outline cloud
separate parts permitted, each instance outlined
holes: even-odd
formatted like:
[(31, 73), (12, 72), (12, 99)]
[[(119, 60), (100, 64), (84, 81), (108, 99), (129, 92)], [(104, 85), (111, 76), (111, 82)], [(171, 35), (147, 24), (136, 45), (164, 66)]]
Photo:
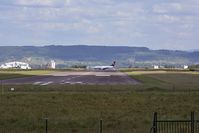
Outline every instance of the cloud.
[(158, 13), (165, 14), (165, 13), (170, 14), (185, 15), (199, 15), (199, 1), (198, 4), (193, 4), (196, 2), (190, 3), (190, 1), (184, 2), (186, 1), (179, 1), (181, 2), (169, 3), (160, 3), (153, 5), (153, 11), (154, 13)]
[(172, 13), (176, 12), (180, 12), (184, 9), (183, 8), (181, 3), (162, 3), (160, 4), (155, 4), (153, 7), (153, 11), (156, 13), (167, 13), (174, 12)]
[[(28, 40), (37, 40), (32, 44), (38, 43), (37, 45), (44, 42), (51, 42), (65, 44), (82, 44), (86, 43), (99, 44), (107, 44), (116, 45), (123, 44), (131, 46), (135, 45), (138, 46), (147, 46), (153, 48), (159, 48), (168, 46), (170, 48), (177, 48), (179, 43), (183, 43), (183, 48), (193, 46), (198, 47), (196, 42), (199, 41), (197, 36), (199, 33), (198, 29), (199, 13), (199, 2), (195, 0), (170, 0), (166, 1), (160, 0), (159, 1), (153, 0), (150, 1), (146, 0), (141, 1), (137, 0), (80, 0), (5, 0), (1, 0), (0, 5), (0, 35), (6, 35), (10, 33), (11, 38), (13, 38), (12, 42), (8, 39), (4, 41), (9, 45), (14, 42), (18, 42), (20, 40), (21, 44), (27, 44)], [(184, 43), (181, 42), (182, 38), (187, 38)], [(175, 47), (169, 44), (173, 41), (174, 43)], [(187, 40), (192, 40), (189, 44)], [(182, 46), (178, 47), (182, 49)], [(143, 43), (147, 41), (148, 43)], [(21, 34), (16, 35), (17, 33)]]
[(62, 7), (70, 4), (71, 0), (16, 0), (15, 4), (18, 5), (22, 6), (37, 7)]
[(158, 15), (156, 18), (158, 22), (165, 23), (179, 23), (181, 21), (180, 17), (169, 15), (163, 14), (165, 15)]

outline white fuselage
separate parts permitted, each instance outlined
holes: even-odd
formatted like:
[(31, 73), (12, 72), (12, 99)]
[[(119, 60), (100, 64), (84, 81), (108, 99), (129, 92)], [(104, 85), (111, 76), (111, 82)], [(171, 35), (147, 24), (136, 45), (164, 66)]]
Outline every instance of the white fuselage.
[(114, 70), (116, 69), (112, 66), (96, 66), (92, 68), (95, 70)]

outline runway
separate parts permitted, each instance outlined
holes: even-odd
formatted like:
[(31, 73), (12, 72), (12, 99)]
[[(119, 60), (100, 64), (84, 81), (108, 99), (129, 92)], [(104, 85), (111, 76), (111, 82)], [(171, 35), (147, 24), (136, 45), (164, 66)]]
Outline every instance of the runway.
[(86, 84), (93, 85), (97, 84), (101, 85), (108, 84), (112, 85), (115, 84), (138, 84), (139, 82), (134, 79), (130, 78), (129, 76), (124, 73), (120, 72), (96, 72), (90, 71), (92, 72), (56, 72), (40, 76), (27, 77), (21, 78), (12, 79), (4, 80), (2, 82), (3, 84), (18, 85), (23, 84), (42, 85), (59, 84)]

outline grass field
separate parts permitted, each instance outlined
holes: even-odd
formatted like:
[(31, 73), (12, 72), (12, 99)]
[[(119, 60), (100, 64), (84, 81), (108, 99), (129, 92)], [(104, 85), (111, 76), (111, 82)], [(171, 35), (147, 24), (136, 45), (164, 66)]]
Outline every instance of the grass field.
[(11, 70), (0, 69), (0, 80), (7, 79), (17, 78), (26, 77), (41, 75), (48, 74), (53, 72), (57, 72), (72, 71), (85, 71), (84, 69), (72, 68), (70, 69), (54, 69), (50, 70), (52, 69), (44, 70), (26, 70), (10, 69)]
[(0, 70), (0, 80), (7, 79), (17, 78), (26, 77), (38, 75), (48, 74), (49, 73), (54, 71), (52, 70)]
[(173, 90), (173, 91), (177, 90), (182, 91), (199, 90), (199, 72), (192, 72), (184, 71), (186, 72), (168, 71), (134, 71), (132, 72), (127, 72), (130, 76), (142, 82), (144, 84), (142, 84), (137, 87), (142, 87), (139, 89), (147, 89), (168, 90)]
[[(74, 133), (93, 133), (99, 131), (99, 120), (103, 119), (103, 129), (104, 133), (148, 133), (152, 124), (153, 112), (157, 111), (162, 119), (178, 118), (181, 119), (189, 119), (191, 111), (195, 111), (199, 117), (199, 87), (199, 73), (183, 72), (172, 72), (158, 71), (155, 72), (147, 71), (128, 72), (128, 74), (142, 83), (138, 85), (63, 85), (39, 86), (28, 85), (12, 86), (1, 86), (0, 105), (0, 132), (18, 133), (19, 132), (30, 132), (41, 133), (45, 131), (44, 117), (49, 117), (49, 132), (54, 133), (61, 133), (65, 132)], [(10, 91), (10, 87), (15, 87), (15, 92)]]

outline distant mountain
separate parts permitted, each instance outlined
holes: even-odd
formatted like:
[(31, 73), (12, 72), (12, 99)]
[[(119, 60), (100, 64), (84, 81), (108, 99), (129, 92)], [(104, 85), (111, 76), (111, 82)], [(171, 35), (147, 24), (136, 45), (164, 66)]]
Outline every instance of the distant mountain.
[(145, 47), (138, 47), (116, 46), (88, 46), (84, 45), (66, 46), (56, 46), (53, 45), (49, 46), (38, 47), (34, 46), (0, 46), (0, 63), (11, 61), (24, 61), (29, 63), (33, 65), (39, 65), (48, 63), (52, 59), (56, 61), (59, 66), (69, 66), (79, 64), (90, 65), (111, 64), (112, 60), (116, 60), (119, 66), (124, 66), (128, 67), (129, 65), (142, 66), (149, 66), (153, 64), (169, 65), (173, 65), (194, 64), (199, 63), (199, 52), (196, 51), (192, 52), (188, 51), (156, 50), (151, 50)]
[(199, 52), (199, 49), (190, 49), (192, 50), (187, 50), (190, 52)]

